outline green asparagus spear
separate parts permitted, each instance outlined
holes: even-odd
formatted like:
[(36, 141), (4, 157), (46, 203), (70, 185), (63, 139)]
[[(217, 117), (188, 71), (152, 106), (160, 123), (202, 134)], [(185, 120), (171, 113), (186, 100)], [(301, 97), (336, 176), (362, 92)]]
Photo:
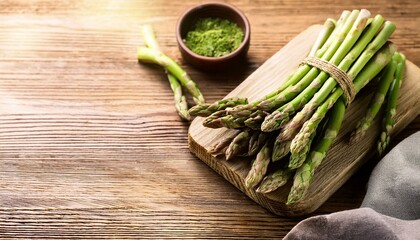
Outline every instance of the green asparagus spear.
[(383, 122), (382, 130), (380, 136), (377, 147), (379, 154), (382, 155), (389, 144), (390, 140), (390, 134), (396, 122), (395, 118), (397, 102), (399, 90), (401, 86), (403, 79), (406, 57), (401, 53), (399, 53), (398, 63), (397, 68), (395, 72), (395, 77), (393, 82), (387, 94), (386, 99), (387, 103), (385, 108)]
[[(214, 124), (209, 122), (207, 123), (211, 125), (216, 125), (220, 127), (224, 127), (232, 129), (237, 129), (244, 128), (247, 126), (252, 129), (255, 130), (260, 130), (260, 124), (265, 116), (268, 114), (265, 111), (257, 110), (247, 117), (234, 117), (236, 116), (228, 115), (222, 116), (217, 119), (215, 119), (217, 118), (210, 120), (215, 122)], [(226, 110), (229, 111), (229, 109)]]
[(212, 155), (216, 156), (220, 155), (225, 154), (227, 148), (233, 140), (240, 132), (238, 130), (236, 133), (229, 137), (227, 137), (218, 142), (212, 146), (210, 147), (209, 152)]
[(256, 192), (263, 193), (267, 193), (272, 192), (281, 187), (285, 185), (287, 182), (292, 176), (294, 172), (294, 170), (287, 168), (281, 168), (276, 171), (270, 174), (265, 177), (260, 185), (257, 189)]
[(236, 129), (243, 128), (246, 126), (244, 122), (246, 119), (247, 121), (247, 117), (240, 117), (238, 118), (231, 115), (227, 115), (220, 118), (221, 126), (224, 127), (232, 129)]
[(191, 107), (189, 111), (189, 114), (193, 116), (198, 116), (205, 117), (209, 116), (215, 112), (220, 111), (218, 110), (223, 110), (229, 107), (232, 107), (240, 105), (247, 104), (248, 102), (247, 98), (231, 97), (233, 98), (229, 98), (214, 102), (213, 104), (201, 104)]
[(274, 142), (273, 150), (272, 155), (272, 161), (274, 162), (279, 160), (286, 156), (290, 151), (291, 141), (280, 141), (278, 137), (277, 137)]
[(305, 195), (308, 189), (313, 177), (315, 171), (325, 157), (328, 150), (337, 135), (344, 117), (345, 109), (345, 102), (341, 99), (335, 103), (333, 108), (322, 139), (316, 143), (310, 154), (305, 162), (302, 166), (298, 168), (295, 174), (293, 185), (289, 194), (288, 199), (286, 204), (290, 205), (301, 200)]
[(308, 137), (308, 143), (301, 148), (302, 149), (292, 151), (291, 149), (291, 154), (289, 162), (288, 168), (292, 169), (296, 169), (300, 167), (304, 162), (306, 158), (308, 153), (309, 153), (312, 142), (316, 134), (316, 131), (312, 131)]
[(261, 125), (265, 117), (268, 113), (258, 110), (257, 111), (250, 115), (249, 118), (244, 121), (244, 124), (251, 129), (260, 131)]
[(249, 143), (248, 154), (249, 156), (253, 156), (259, 152), (262, 147), (263, 147), (269, 136), (269, 135), (270, 134), (259, 131), (254, 131), (250, 139)]
[(186, 98), (182, 93), (181, 85), (179, 83), (176, 79), (172, 74), (167, 74), (168, 79), (172, 90), (174, 94), (175, 106), (178, 113), (181, 118), (187, 120), (187, 121), (191, 120), (191, 117), (188, 112), (188, 106)]
[(232, 140), (232, 141), (226, 150), (226, 160), (229, 160), (236, 156), (240, 155), (245, 152), (248, 152), (249, 141), (252, 134), (253, 133), (249, 130), (245, 130), (241, 132)]
[(268, 166), (270, 162), (271, 152), (271, 147), (268, 140), (263, 147), (259, 152), (256, 157), (246, 178), (245, 179), (245, 186), (250, 189), (253, 188), (259, 184), (259, 183), (263, 178), (266, 173)]
[(152, 63), (160, 65), (177, 78), (180, 82), (183, 88), (184, 88), (190, 93), (194, 100), (197, 104), (201, 104), (205, 102), (204, 98), (197, 86), (195, 82), (193, 82), (185, 71), (173, 60), (160, 51), (158, 50), (144, 47), (140, 47), (137, 51), (137, 57), (139, 61), (144, 62)]
[[(182, 92), (182, 88), (177, 80), (171, 73), (167, 73), (167, 76), (172, 90), (174, 94), (175, 106), (178, 113), (181, 118), (188, 121), (192, 119), (191, 118), (188, 112), (188, 106), (187, 101), (185, 97)], [(146, 46), (151, 49), (160, 50), (158, 43), (153, 30), (151, 26), (149, 25), (144, 25), (142, 28), (142, 33)]]
[(145, 42), (145, 45), (149, 48), (157, 50), (160, 50), (160, 48), (154, 33), (153, 28), (149, 25), (143, 25), (142, 28), (142, 32), (143, 38)]
[(340, 31), (344, 24), (350, 16), (351, 12), (347, 10), (344, 10), (338, 20), (336, 24), (336, 26), (330, 36), (325, 43), (321, 48), (317, 49), (315, 55), (312, 55), (318, 57), (323, 56), (330, 46), (335, 39), (336, 36)]
[(335, 28), (337, 23), (336, 22), (334, 19), (328, 18), (324, 23), (324, 24), (313, 45), (308, 55), (309, 56), (315, 56), (317, 51), (325, 44), (333, 32)]
[(369, 106), (366, 115), (358, 122), (355, 130), (351, 134), (350, 143), (354, 143), (359, 141), (366, 133), (367, 129), (371, 126), (372, 122), (382, 106), (384, 102), (386, 95), (391, 84), (394, 79), (396, 69), (398, 64), (397, 59), (400, 55), (396, 52), (393, 57), (392, 61), (390, 62), (385, 70), (385, 72), (379, 83), (379, 85)]
[(203, 124), (203, 126), (210, 128), (219, 128), (223, 127), (221, 120), (222, 117), (226, 116), (227, 113), (225, 112), (228, 110), (224, 109), (226, 110), (220, 110), (211, 114), (211, 115), (204, 119)]
[[(292, 169), (296, 169), (300, 167), (304, 162), (306, 159), (308, 154), (313, 146), (313, 143), (320, 141), (322, 135), (326, 128), (326, 126), (331, 116), (330, 116), (323, 118), (323, 119), (320, 124), (317, 128), (316, 133), (314, 132), (313, 131), (309, 137), (309, 141), (308, 144), (303, 147), (300, 151), (292, 151), (289, 162), (288, 167), (288, 168)], [(329, 110), (327, 114), (331, 115)], [(289, 140), (285, 141), (289, 143)]]

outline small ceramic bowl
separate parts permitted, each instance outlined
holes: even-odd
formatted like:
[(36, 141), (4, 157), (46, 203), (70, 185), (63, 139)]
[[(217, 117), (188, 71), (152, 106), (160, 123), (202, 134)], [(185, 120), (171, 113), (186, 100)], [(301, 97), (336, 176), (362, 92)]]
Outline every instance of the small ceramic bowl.
[[(245, 15), (240, 10), (233, 6), (225, 3), (204, 3), (188, 9), (184, 14), (182, 14), (178, 21), (176, 31), (176, 36), (179, 49), (183, 58), (192, 65), (202, 70), (221, 70), (236, 66), (245, 59), (249, 48), (250, 40), (250, 25)], [(244, 38), (240, 46), (234, 51), (221, 57), (208, 57), (197, 54), (190, 50), (183, 41), (188, 33), (194, 26), (198, 19), (208, 17), (226, 19), (237, 24), (242, 30), (244, 34)]]

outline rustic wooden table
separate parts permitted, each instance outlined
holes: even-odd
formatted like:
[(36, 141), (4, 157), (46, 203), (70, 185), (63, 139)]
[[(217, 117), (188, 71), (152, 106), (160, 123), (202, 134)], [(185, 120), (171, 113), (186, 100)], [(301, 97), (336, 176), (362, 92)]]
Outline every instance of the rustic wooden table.
[[(153, 24), (164, 52), (182, 62), (176, 44), (174, 30), (178, 16), (188, 7), (194, 5), (199, 1), (129, 1), (110, 0), (92, 1), (5, 0), (0, 2), (0, 123), (0, 238), (155, 238), (197, 238), (268, 239), (284, 236), (300, 219), (289, 219), (275, 216), (259, 206), (227, 182), (189, 152), (187, 145), (188, 124), (180, 121), (174, 110), (171, 91), (162, 72), (152, 67), (138, 64), (136, 60), (136, 46), (143, 44), (138, 26), (145, 23)], [(399, 28), (392, 39), (413, 63), (420, 65), (420, 1), (377, 1), (367, 4), (363, 1), (355, 1), (351, 4), (339, 1), (243, 1), (228, 1), (243, 10), (251, 22), (252, 38), (248, 63), (240, 70), (224, 73), (204, 73), (182, 64), (198, 83), (209, 102), (225, 96), (269, 57), (309, 25), (322, 22), (327, 17), (338, 17), (343, 9), (366, 8), (395, 22)], [(363, 197), (366, 182), (373, 163), (370, 163), (339, 190), (316, 214), (327, 213), (358, 207)], [(398, 139), (420, 128), (420, 121), (418, 117)]]

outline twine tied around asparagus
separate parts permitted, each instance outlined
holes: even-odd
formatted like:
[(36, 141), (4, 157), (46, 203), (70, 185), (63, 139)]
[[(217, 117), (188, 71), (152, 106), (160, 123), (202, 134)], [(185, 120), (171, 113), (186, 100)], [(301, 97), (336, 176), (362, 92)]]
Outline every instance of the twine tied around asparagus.
[(311, 57), (306, 57), (302, 62), (301, 64), (307, 64), (311, 66), (315, 67), (327, 73), (332, 77), (335, 79), (342, 89), (345, 97), (346, 103), (347, 105), (351, 103), (356, 95), (356, 91), (354, 87), (352, 79), (350, 78), (348, 74), (333, 64), (327, 61), (323, 60), (322, 59), (310, 56)]

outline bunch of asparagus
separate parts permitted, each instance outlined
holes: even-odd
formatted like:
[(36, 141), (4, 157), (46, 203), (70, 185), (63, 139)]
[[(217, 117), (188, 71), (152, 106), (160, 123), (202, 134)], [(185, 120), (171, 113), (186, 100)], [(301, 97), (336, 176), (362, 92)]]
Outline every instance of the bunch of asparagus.
[[(271, 192), (282, 186), (294, 175), (294, 181), (286, 204), (292, 204), (302, 200), (308, 189), (316, 169), (321, 163), (339, 131), (346, 108), (350, 102), (343, 94), (343, 89), (328, 73), (304, 63), (274, 91), (254, 102), (247, 103), (245, 99), (235, 98), (222, 100), (209, 105), (197, 105), (189, 110), (190, 115), (206, 117), (203, 123), (205, 127), (216, 128), (224, 127), (239, 130), (233, 138), (227, 139), (212, 147), (211, 152), (216, 155), (225, 153), (227, 161), (235, 156), (256, 156), (244, 184), (249, 188), (258, 187), (256, 191), (262, 193)], [(355, 94), (373, 79), (381, 75), (378, 91), (366, 116), (359, 125), (352, 139), (357, 140), (364, 134), (384, 101), (384, 96), (388, 93), (384, 128), (378, 147), (382, 152), (389, 141), (389, 133), (394, 123), (393, 117), (395, 113), (396, 101), (404, 67), (405, 57), (396, 51), (395, 45), (388, 41), (396, 26), (379, 15), (371, 18), (368, 10), (344, 11), (338, 20), (327, 19), (308, 55), (327, 61), (336, 66), (348, 75), (353, 83)], [(289, 155), (288, 161), (277, 161), (281, 159), (286, 160)]]
[(178, 113), (181, 118), (188, 121), (192, 119), (188, 111), (188, 106), (186, 98), (183, 94), (182, 89), (183, 88), (192, 96), (195, 103), (198, 104), (204, 104), (205, 102), (204, 98), (197, 85), (179, 65), (172, 59), (163, 53), (162, 54), (152, 28), (149, 24), (142, 27), (142, 34), (147, 47), (140, 47), (137, 51), (137, 57), (139, 62), (153, 63), (162, 66), (165, 70), (172, 90), (174, 94), (175, 106)]

